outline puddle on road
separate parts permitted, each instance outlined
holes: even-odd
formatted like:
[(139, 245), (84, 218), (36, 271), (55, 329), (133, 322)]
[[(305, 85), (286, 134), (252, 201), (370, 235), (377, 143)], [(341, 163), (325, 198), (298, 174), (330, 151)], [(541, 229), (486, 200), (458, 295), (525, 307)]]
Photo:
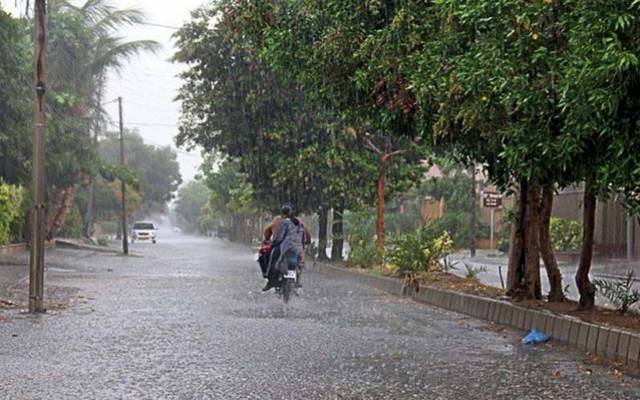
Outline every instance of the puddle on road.
[(229, 310), (226, 314), (234, 317), (246, 319), (289, 319), (296, 320), (319, 321), (327, 321), (339, 316), (339, 312), (313, 312), (302, 306), (296, 306), (291, 304), (287, 305), (281, 304), (270, 304), (260, 308), (245, 309)]
[(76, 272), (78, 270), (72, 269), (59, 268), (53, 267), (49, 267), (48, 269), (47, 267), (47, 272), (51, 272), (66, 273)]

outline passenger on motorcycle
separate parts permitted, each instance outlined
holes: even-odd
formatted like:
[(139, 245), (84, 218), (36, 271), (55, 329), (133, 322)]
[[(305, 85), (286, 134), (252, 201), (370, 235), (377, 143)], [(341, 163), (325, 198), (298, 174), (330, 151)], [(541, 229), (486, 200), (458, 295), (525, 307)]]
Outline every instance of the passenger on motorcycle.
[(300, 220), (295, 217), (295, 209), (291, 204), (286, 204), (281, 207), (281, 216), (275, 219), (265, 230), (265, 240), (272, 240), (271, 247), (272, 247), (269, 264), (265, 275), (268, 281), (262, 291), (267, 291), (276, 286), (277, 284), (278, 273), (285, 273), (289, 265), (301, 265), (303, 258), (303, 250), (305, 242), (310, 241), (310, 236), (308, 230)]

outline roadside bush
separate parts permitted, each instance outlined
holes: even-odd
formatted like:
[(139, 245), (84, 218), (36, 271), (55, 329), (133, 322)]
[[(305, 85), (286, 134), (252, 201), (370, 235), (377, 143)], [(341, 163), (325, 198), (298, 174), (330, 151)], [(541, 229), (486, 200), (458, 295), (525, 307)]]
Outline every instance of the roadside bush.
[(379, 258), (375, 243), (375, 219), (371, 217), (371, 212), (362, 211), (358, 212), (347, 212), (344, 217), (346, 238), (349, 245), (348, 265), (365, 268), (370, 268), (378, 264)]
[(582, 222), (558, 218), (551, 218), (550, 225), (550, 237), (555, 251), (574, 251), (580, 248), (582, 237)]
[[(408, 199), (404, 196), (399, 200), (391, 201), (389, 205), (385, 209), (385, 235), (397, 235), (404, 232), (412, 231), (423, 224), (423, 218), (421, 214), (420, 207), (419, 196), (415, 195)], [(402, 202), (402, 212), (400, 212), (401, 208), (399, 202)]]
[(389, 246), (386, 252), (386, 263), (397, 266), (398, 273), (404, 276), (408, 282), (417, 284), (417, 276), (421, 273), (429, 271), (439, 266), (439, 260), (454, 250), (454, 245), (453, 241), (448, 233), (437, 231), (432, 223), (417, 228), (414, 232), (400, 235), (389, 240)]
[(503, 208), (503, 216), (501, 222), (500, 229), (498, 232), (498, 238), (497, 249), (503, 253), (507, 253), (509, 246), (511, 224), (515, 219), (515, 213), (512, 205), (508, 205)]
[(315, 242), (311, 242), (305, 249), (305, 253), (309, 260), (314, 260), (316, 259), (318, 254), (318, 250), (319, 250)]
[(64, 224), (62, 228), (59, 233), (60, 237), (73, 238), (80, 238), (83, 233), (83, 224), (82, 217), (79, 210), (77, 206), (74, 206), (71, 211), (67, 216)]
[(25, 209), (26, 196), (23, 188), (14, 185), (10, 185), (0, 182), (0, 245), (7, 244), (20, 239), (21, 232), (26, 210)]
[(640, 301), (640, 291), (633, 289), (634, 279), (634, 272), (630, 270), (627, 274), (626, 278), (621, 278), (613, 281), (597, 279), (593, 281), (594, 284), (604, 297), (611, 301), (612, 305), (622, 314), (626, 313), (632, 305)]
[(110, 235), (108, 236), (116, 235), (118, 232), (118, 224), (117, 222), (109, 221), (102, 221), (104, 222), (100, 222), (101, 231), (103, 235)]
[(477, 266), (477, 267), (467, 263), (463, 263), (466, 271), (465, 276), (467, 279), (478, 280), (478, 275), (481, 273), (486, 273), (488, 270), (486, 266)]

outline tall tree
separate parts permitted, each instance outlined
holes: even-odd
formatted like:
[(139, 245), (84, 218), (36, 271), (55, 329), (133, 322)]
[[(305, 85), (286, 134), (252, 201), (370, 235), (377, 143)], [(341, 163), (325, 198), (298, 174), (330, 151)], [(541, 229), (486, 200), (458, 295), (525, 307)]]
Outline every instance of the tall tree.
[(595, 288), (589, 279), (589, 275), (593, 253), (596, 200), (608, 198), (611, 193), (622, 192), (631, 211), (639, 212), (638, 196), (640, 185), (640, 162), (636, 154), (640, 147), (640, 135), (638, 129), (638, 107), (640, 103), (640, 46), (637, 40), (640, 29), (640, 4), (633, 0), (627, 0), (614, 2), (576, 1), (567, 3), (573, 11), (567, 27), (571, 52), (567, 59), (562, 84), (565, 95), (562, 100), (566, 116), (567, 133), (564, 144), (566, 149), (572, 149), (574, 165), (584, 183), (583, 216), (583, 238), (580, 262), (575, 278), (580, 294), (580, 307), (584, 309), (593, 308), (595, 303)]
[[(318, 211), (323, 215), (331, 208), (336, 209), (338, 215), (346, 207), (360, 203), (375, 192), (375, 180), (366, 183), (361, 177), (371, 175), (371, 169), (375, 170), (375, 155), (357, 153), (363, 146), (358, 137), (342, 125), (328, 107), (307, 97), (299, 82), (265, 64), (259, 42), (246, 32), (252, 28), (228, 2), (220, 2), (195, 14), (192, 22), (178, 32), (178, 44), (181, 49), (174, 60), (191, 65), (183, 75), (184, 83), (180, 96), (183, 108), (182, 126), (178, 139), (179, 144), (197, 144), (210, 152), (218, 152), (238, 161), (242, 170), (264, 208), (272, 209), (282, 202), (293, 201), (301, 212), (309, 213)], [(335, 256), (341, 255), (341, 224), (333, 224)], [(326, 243), (325, 223), (319, 235)], [(212, 20), (217, 22), (212, 28)]]
[(175, 209), (176, 216), (178, 217), (178, 222), (186, 229), (195, 232), (199, 230), (201, 220), (203, 216), (203, 208), (207, 205), (209, 198), (211, 192), (202, 181), (191, 181), (181, 187), (178, 193)]
[(15, 19), (0, 9), (0, 74), (0, 81), (3, 87), (0, 91), (0, 179), (7, 183), (18, 184), (24, 184), (28, 181), (31, 149), (30, 144), (31, 106), (29, 100), (30, 85), (24, 83), (31, 81), (30, 72), (31, 59), (29, 50), (29, 36), (25, 21)]
[[(166, 211), (167, 204), (174, 198), (174, 194), (182, 182), (176, 151), (168, 146), (160, 147), (144, 143), (143, 138), (135, 131), (125, 131), (124, 141), (127, 152), (127, 167), (136, 175), (139, 182), (139, 193), (142, 199), (141, 212), (147, 214)], [(119, 135), (107, 132), (104, 137), (98, 144), (98, 151), (101, 161), (108, 165), (119, 165), (120, 148)], [(82, 208), (85, 209), (88, 203), (84, 203)]]
[[(367, 36), (389, 23), (391, 11), (387, 4), (375, 4), (332, 1), (286, 2), (265, 2), (231, 5), (247, 36), (253, 37), (255, 45), (262, 49), (262, 57), (276, 71), (301, 85), (308, 98), (330, 110), (334, 123), (341, 127), (337, 141), (356, 141), (349, 148), (353, 154), (347, 160), (362, 158), (361, 149), (368, 149), (373, 152), (364, 159), (370, 163), (369, 175), (361, 175), (356, 178), (360, 184), (367, 180), (371, 182), (368, 199), (377, 199), (378, 209), (382, 210), (385, 197), (396, 188), (404, 188), (419, 175), (419, 155), (413, 142), (413, 102), (399, 79), (366, 82), (362, 78), (366, 57), (361, 53)], [(334, 197), (343, 199), (340, 203), (349, 208), (354, 206), (350, 191)], [(378, 230), (379, 244), (383, 243), (384, 214), (378, 212)], [(396, 163), (389, 162), (391, 157), (401, 159)], [(391, 183), (388, 191), (385, 182)], [(397, 175), (400, 179), (389, 179)], [(342, 211), (338, 205), (338, 215)], [(333, 254), (339, 257), (339, 251)]]
[[(92, 183), (99, 164), (96, 160), (91, 132), (101, 117), (101, 92), (106, 82), (105, 77), (108, 70), (119, 70), (123, 62), (143, 51), (153, 51), (159, 47), (155, 41), (126, 41), (117, 34), (119, 29), (143, 22), (144, 16), (140, 9), (117, 9), (107, 0), (88, 0), (79, 5), (63, 0), (54, 0), (49, 3), (50, 12), (49, 31), (50, 44), (49, 73), (53, 91), (50, 117), (60, 125), (59, 129), (65, 133), (63, 141), (51, 145), (59, 145), (61, 171), (50, 172), (49, 181), (57, 193), (53, 198), (61, 200), (59, 208), (55, 202), (49, 211), (51, 215), (48, 236), (53, 236), (61, 227), (70, 209), (81, 178), (88, 176)], [(76, 149), (76, 160), (64, 153), (68, 145)], [(92, 215), (86, 215), (85, 219), (92, 220)], [(88, 223), (85, 230), (91, 230)], [(94, 196), (89, 196), (91, 204)]]

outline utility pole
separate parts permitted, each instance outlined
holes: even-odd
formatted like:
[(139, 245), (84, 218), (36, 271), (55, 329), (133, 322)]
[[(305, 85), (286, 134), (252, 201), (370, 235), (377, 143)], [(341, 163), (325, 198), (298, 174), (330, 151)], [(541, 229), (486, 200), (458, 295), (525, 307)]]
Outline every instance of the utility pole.
[(45, 95), (47, 78), (46, 71), (46, 0), (36, 0), (34, 19), (35, 24), (34, 83), (35, 90), (34, 115), (33, 153), (32, 172), (32, 203), (30, 219), (31, 231), (29, 295), (29, 313), (41, 313), (45, 312), (43, 299), (44, 295), (44, 240), (45, 234), (44, 230), (45, 212), (45, 184), (44, 157), (46, 128), (45, 123), (45, 115), (46, 99)]
[[(124, 177), (121, 177), (121, 186), (122, 200), (121, 211), (122, 237), (123, 253), (128, 256), (128, 241), (127, 228), (126, 205), (126, 186), (125, 182)], [(124, 133), (123, 118), (122, 97), (118, 97), (119, 113), (120, 144), (120, 161), (123, 168), (125, 166), (124, 151)]]

